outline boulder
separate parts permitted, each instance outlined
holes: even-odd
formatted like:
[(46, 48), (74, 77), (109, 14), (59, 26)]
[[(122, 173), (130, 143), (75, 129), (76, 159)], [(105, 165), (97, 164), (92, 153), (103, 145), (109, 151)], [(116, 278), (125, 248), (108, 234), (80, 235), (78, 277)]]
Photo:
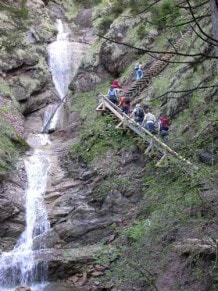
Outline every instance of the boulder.
[(32, 289), (30, 287), (26, 286), (22, 286), (18, 287), (14, 290), (17, 291), (31, 291)]

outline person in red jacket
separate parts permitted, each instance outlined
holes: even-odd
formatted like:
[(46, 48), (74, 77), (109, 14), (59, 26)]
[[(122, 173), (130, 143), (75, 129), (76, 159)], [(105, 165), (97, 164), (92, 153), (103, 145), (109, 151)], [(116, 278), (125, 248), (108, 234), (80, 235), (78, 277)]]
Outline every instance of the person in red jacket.
[(119, 83), (117, 79), (115, 79), (112, 83), (113, 88), (116, 89), (121, 89), (122, 87)]
[(122, 91), (121, 87), (122, 88), (117, 79), (116, 79), (112, 82), (112, 86), (115, 91), (116, 91), (116, 95), (120, 97), (121, 95), (121, 89)]

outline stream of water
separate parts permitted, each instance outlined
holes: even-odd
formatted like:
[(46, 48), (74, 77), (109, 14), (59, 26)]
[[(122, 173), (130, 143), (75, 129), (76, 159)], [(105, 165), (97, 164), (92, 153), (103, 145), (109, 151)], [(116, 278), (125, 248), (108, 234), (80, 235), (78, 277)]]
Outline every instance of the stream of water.
[(39, 280), (46, 282), (47, 264), (43, 262), (39, 264), (36, 264), (34, 258), (34, 254), (42, 249), (46, 248), (46, 243), (38, 245), (38, 250), (33, 251), (33, 246), (34, 238), (42, 234), (45, 234), (50, 228), (50, 227), (44, 202), (44, 194), (46, 189), (48, 173), (51, 165), (49, 157), (45, 149), (50, 145), (49, 136), (40, 134), (36, 136), (39, 146), (41, 147), (34, 149), (33, 154), (25, 158), (24, 162), (27, 175), (27, 189), (25, 195), (26, 199), (26, 225), (25, 229), (13, 250), (10, 252), (4, 252), (0, 259), (0, 290), (15, 290), (10, 288), (14, 286), (24, 284), (28, 285), (29, 283)]
[[(3, 252), (0, 258), (0, 291), (15, 290), (16, 286), (24, 285), (31, 286), (32, 291), (42, 291), (46, 285), (47, 277), (47, 262), (42, 262), (38, 263), (34, 258), (42, 249), (46, 249), (46, 244), (43, 240), (34, 245), (34, 240), (38, 237), (45, 236), (50, 228), (50, 224), (48, 218), (44, 201), (44, 196), (46, 189), (49, 176), (49, 172), (52, 166), (49, 151), (51, 144), (48, 134), (37, 134), (31, 136), (32, 141), (29, 145), (33, 148), (24, 160), (24, 163), (27, 175), (27, 188), (25, 192), (26, 222), (25, 229), (13, 250), (9, 252)], [(57, 40), (48, 47), (49, 57), (49, 64), (52, 74), (55, 86), (61, 100), (63, 100), (67, 93), (69, 84), (72, 78), (71, 51), (69, 48), (68, 34), (64, 32), (64, 28), (62, 22), (58, 19), (57, 24), (58, 33)], [(53, 116), (51, 113), (54, 108), (45, 114), (45, 123), (50, 117), (49, 131), (55, 130), (62, 115), (63, 106), (60, 106)]]
[[(49, 66), (52, 74), (52, 78), (61, 101), (58, 106), (55, 104), (48, 107), (45, 113), (44, 122), (44, 129), (46, 126), (46, 132), (51, 132), (55, 131), (59, 127), (61, 127), (64, 113), (64, 103), (65, 103), (69, 85), (72, 79), (72, 48), (68, 38), (70, 33), (64, 32), (64, 26), (61, 20), (59, 18), (57, 21), (57, 28), (58, 32), (56, 41), (52, 43), (48, 46), (49, 60)], [(51, 119), (48, 126), (47, 127), (48, 121)]]

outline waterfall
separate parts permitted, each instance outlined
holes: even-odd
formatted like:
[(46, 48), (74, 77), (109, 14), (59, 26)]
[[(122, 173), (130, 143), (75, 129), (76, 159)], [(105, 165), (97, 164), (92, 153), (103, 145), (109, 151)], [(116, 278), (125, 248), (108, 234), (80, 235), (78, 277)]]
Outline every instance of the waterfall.
[(24, 231), (13, 250), (10, 252), (4, 252), (0, 259), (0, 290), (11, 290), (8, 288), (18, 285), (25, 284), (29, 284), (40, 279), (40, 281), (45, 281), (46, 269), (47, 267), (45, 263), (37, 264), (34, 259), (34, 254), (41, 249), (46, 248), (46, 245), (41, 244), (38, 250), (33, 251), (33, 241), (38, 235), (45, 234), (50, 228), (46, 210), (43, 199), (47, 184), (47, 177), (51, 165), (49, 157), (43, 146), (47, 148), (50, 143), (47, 135), (37, 134), (38, 143), (43, 147), (36, 148), (31, 156), (26, 157), (24, 161), (27, 177), (27, 189), (25, 194), (26, 200), (26, 227)]
[(64, 113), (63, 110), (63, 104), (65, 103), (69, 85), (72, 79), (72, 48), (71, 44), (69, 40), (69, 33), (64, 32), (64, 26), (61, 20), (57, 19), (57, 28), (58, 32), (56, 41), (52, 43), (48, 46), (49, 62), (49, 66), (52, 74), (52, 78), (60, 99), (60, 104), (50, 105), (47, 109), (45, 113), (43, 128), (45, 132), (50, 132), (55, 131), (58, 126), (58, 123), (60, 123)]
[[(14, 290), (15, 286), (24, 284), (31, 285), (31, 290), (36, 291), (40, 291), (44, 289), (44, 285), (36, 282), (46, 282), (47, 264), (43, 262), (38, 263), (35, 257), (44, 249), (46, 249), (46, 244), (41, 243), (37, 244), (37, 250), (34, 246), (34, 239), (39, 238), (46, 235), (50, 228), (44, 200), (44, 195), (46, 190), (48, 177), (51, 166), (50, 158), (48, 152), (51, 143), (47, 134), (32, 135), (29, 143), (33, 150), (33, 154), (27, 156), (24, 160), (25, 167), (27, 175), (27, 189), (25, 193), (26, 201), (26, 225), (25, 229), (13, 250), (10, 252), (3, 252), (0, 258), (0, 291), (4, 291)], [(68, 34), (64, 32), (64, 27), (61, 20), (57, 20), (57, 27), (58, 31), (57, 40), (48, 46), (49, 58), (49, 65), (57, 92), (62, 102), (61, 106), (51, 105), (45, 113), (44, 120), (44, 125), (48, 124), (47, 132), (55, 130), (63, 114), (63, 105), (68, 89), (69, 84), (72, 78), (72, 50), (69, 45)]]

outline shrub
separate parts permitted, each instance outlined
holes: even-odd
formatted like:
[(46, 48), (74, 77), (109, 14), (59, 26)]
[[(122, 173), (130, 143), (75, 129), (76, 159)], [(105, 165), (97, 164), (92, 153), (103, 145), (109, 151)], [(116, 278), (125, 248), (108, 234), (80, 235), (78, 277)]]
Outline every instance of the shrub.
[(104, 16), (106, 17), (102, 18), (101, 19), (97, 27), (98, 27), (99, 31), (99, 32), (104, 34), (109, 29), (111, 24), (112, 24), (113, 20), (111, 16)]
[(152, 6), (151, 10), (152, 16), (152, 22), (157, 25), (158, 29), (162, 29), (166, 26), (165, 25), (175, 20), (179, 15), (179, 9), (176, 5), (176, 3), (175, 3), (170, 0), (164, 0), (157, 4), (153, 6)]
[(95, 5), (99, 4), (101, 1), (102, 0), (90, 0), (92, 1), (88, 0), (74, 0), (75, 3), (79, 5), (81, 5), (85, 8), (90, 8)]
[(118, 0), (113, 2), (114, 4), (112, 8), (112, 12), (114, 13), (115, 17), (116, 17), (123, 12), (123, 11), (125, 7), (121, 1)]
[(148, 34), (148, 33), (146, 29), (146, 25), (140, 24), (140, 25), (137, 29), (137, 35), (140, 40), (144, 39)]

